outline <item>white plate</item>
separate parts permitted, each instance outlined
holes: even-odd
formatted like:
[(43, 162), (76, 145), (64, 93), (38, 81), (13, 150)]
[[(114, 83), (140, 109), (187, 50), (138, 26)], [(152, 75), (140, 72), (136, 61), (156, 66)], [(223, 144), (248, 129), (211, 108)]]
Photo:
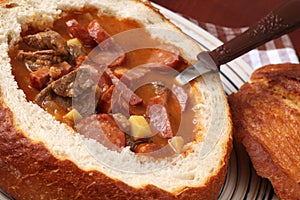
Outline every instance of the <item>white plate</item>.
[[(269, 181), (260, 177), (255, 173), (250, 160), (242, 145), (238, 143), (234, 142), (234, 148), (231, 157), (225, 182), (219, 196), (218, 200), (227, 200), (231, 199), (238, 200), (244, 199), (255, 200), (253, 199), (261, 200), (278, 199), (274, 193), (274, 191)], [(175, 24), (182, 29), (182, 31), (199, 43), (204, 50), (211, 50), (222, 44), (222, 42), (192, 22), (169, 10), (156, 4), (152, 4), (159, 9), (161, 13), (171, 20)], [(253, 70), (247, 63), (240, 59), (237, 59), (221, 67), (221, 79), (223, 83), (224, 89), (227, 95), (237, 91), (240, 86), (247, 81), (248, 81)]]

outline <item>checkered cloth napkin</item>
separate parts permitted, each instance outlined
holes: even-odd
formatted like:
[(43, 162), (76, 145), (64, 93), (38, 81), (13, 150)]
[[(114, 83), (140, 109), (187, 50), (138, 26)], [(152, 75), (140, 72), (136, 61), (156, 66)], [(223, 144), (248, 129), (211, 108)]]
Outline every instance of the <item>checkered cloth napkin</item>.
[[(253, 70), (268, 64), (276, 64), (289, 62), (290, 63), (299, 63), (299, 60), (294, 49), (291, 41), (288, 35), (285, 35), (277, 39), (271, 41), (263, 45), (258, 48), (251, 51), (241, 57), (245, 61), (253, 68)], [(230, 40), (245, 31), (248, 27), (238, 28), (231, 28), (218, 26), (210, 23), (196, 23), (201, 27), (213, 35), (218, 38), (223, 42), (229, 41)]]

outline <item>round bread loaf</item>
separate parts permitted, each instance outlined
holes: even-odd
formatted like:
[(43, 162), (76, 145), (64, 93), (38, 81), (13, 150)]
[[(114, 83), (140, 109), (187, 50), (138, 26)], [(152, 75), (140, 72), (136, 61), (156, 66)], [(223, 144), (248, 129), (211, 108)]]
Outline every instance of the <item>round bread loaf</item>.
[(240, 140), (246, 148), (255, 169), (259, 175), (270, 180), (274, 188), (277, 195), (282, 199), (299, 199), (300, 195), (300, 139), (299, 135), (300, 129), (300, 118), (299, 108), (300, 92), (299, 88), (300, 64), (288, 64), (270, 65), (266, 66), (257, 70), (253, 73), (249, 82), (244, 84), (237, 93), (230, 95), (229, 99), (234, 127), (234, 134), (239, 142)]
[[(130, 152), (125, 148), (119, 152), (109, 150), (96, 141), (86, 138), (58, 121), (51, 115), (34, 103), (27, 100), (23, 91), (19, 89), (12, 72), (12, 68), (8, 52), (21, 38), (21, 32), (33, 28), (43, 30), (52, 26), (54, 21), (61, 17), (61, 11), (91, 7), (96, 8), (101, 13), (119, 18), (127, 18), (134, 19), (150, 32), (151, 36), (167, 42), (178, 47), (182, 56), (191, 64), (196, 60), (196, 56), (201, 50), (196, 42), (186, 36), (148, 3), (132, 0), (82, 0), (62, 1), (50, 0), (44, 1), (30, 0), (6, 1), (1, 1), (0, 12), (1, 17), (0, 24), (0, 146), (0, 188), (16, 199), (163, 199), (216, 199), (224, 181), (229, 158), (232, 147), (231, 122), (227, 103), (220, 79), (218, 74), (207, 74), (195, 80), (190, 86), (196, 94), (195, 98), (196, 104), (193, 109), (195, 116), (194, 123), (197, 130), (195, 141), (185, 145), (187, 150), (170, 161), (141, 162), (136, 155)], [(100, 162), (92, 155), (96, 153), (109, 161), (111, 165), (106, 165)], [(168, 32), (177, 34), (166, 34)], [(168, 31), (159, 31), (163, 29)]]

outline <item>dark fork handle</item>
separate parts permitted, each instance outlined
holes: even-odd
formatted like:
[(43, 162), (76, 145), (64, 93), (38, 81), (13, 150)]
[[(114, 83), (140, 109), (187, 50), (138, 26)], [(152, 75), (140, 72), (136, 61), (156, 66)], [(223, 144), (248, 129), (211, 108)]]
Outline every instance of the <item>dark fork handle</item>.
[(261, 45), (271, 40), (279, 37), (294, 30), (300, 26), (300, 0), (289, 0), (260, 20), (254, 25), (250, 27), (247, 31), (236, 37), (230, 41), (225, 43), (209, 53), (215, 62), (219, 69), (221, 65), (231, 61), (236, 58)]

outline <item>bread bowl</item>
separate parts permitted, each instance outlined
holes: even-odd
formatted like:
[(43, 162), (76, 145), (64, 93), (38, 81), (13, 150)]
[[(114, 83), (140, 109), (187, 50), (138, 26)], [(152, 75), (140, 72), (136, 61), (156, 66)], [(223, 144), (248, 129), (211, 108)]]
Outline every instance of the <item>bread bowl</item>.
[(280, 199), (299, 199), (300, 192), (299, 175), (300, 171), (299, 164), (300, 153), (299, 152), (299, 102), (299, 80), (300, 64), (283, 63), (285, 64), (268, 65), (254, 71), (249, 81), (242, 86), (238, 92), (234, 93), (229, 96), (229, 101), (232, 113), (233, 127), (235, 138), (245, 146), (246, 150), (249, 155), (257, 174), (265, 178), (269, 179), (276, 193)]
[[(12, 74), (11, 59), (7, 53), (21, 38), (20, 33), (32, 28), (42, 31), (53, 26), (54, 21), (61, 17), (62, 10), (66, 11), (74, 9), (79, 10), (85, 7), (95, 9), (106, 15), (111, 15), (117, 18), (129, 18), (135, 20), (145, 28), (153, 38), (158, 38), (179, 48), (181, 56), (191, 64), (201, 50), (196, 43), (187, 37), (148, 3), (128, 0), (129, 1), (73, 1), (67, 2), (48, 1), (41, 4), (37, 1), (2, 2), (1, 13), (3, 19), (0, 26), (3, 31), (1, 37), (1, 103), (1, 156), (0, 187), (14, 198), (19, 199), (74, 199), (78, 198), (91, 199), (162, 199), (216, 199), (225, 178), (227, 164), (232, 146), (231, 125), (227, 103), (218, 74), (206, 74), (191, 84), (191, 90), (197, 95), (193, 97), (196, 103), (194, 107), (196, 136), (193, 141), (184, 145), (187, 150), (166, 161), (157, 161), (141, 162), (140, 158), (125, 148), (120, 151), (112, 151), (95, 141), (84, 137), (65, 124), (58, 121), (50, 114), (34, 103), (26, 99), (25, 91), (18, 89), (18, 84)], [(99, 156), (109, 159), (99, 161)]]

